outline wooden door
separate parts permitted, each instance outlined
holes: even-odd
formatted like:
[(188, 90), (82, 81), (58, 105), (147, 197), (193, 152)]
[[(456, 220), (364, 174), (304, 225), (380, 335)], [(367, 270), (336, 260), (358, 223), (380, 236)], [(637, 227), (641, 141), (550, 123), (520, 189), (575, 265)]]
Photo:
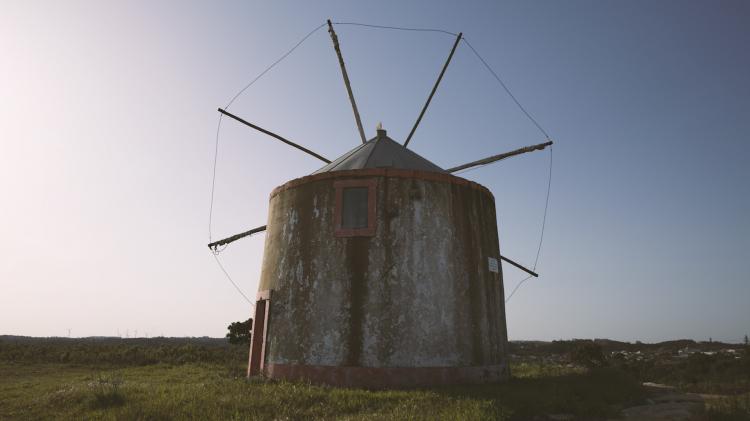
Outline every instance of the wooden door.
[(248, 369), (248, 377), (261, 374), (264, 367), (264, 362), (266, 343), (266, 337), (268, 321), (268, 315), (270, 307), (270, 298), (259, 298), (256, 303), (251, 336), (250, 353)]

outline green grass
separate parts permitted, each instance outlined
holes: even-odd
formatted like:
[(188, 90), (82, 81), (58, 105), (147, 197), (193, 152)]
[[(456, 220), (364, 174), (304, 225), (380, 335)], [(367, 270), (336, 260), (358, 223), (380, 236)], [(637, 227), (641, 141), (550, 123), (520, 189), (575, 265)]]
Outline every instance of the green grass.
[(601, 370), (583, 374), (569, 374), (557, 376), (517, 378), (503, 384), (408, 390), (374, 391), (332, 388), (299, 383), (263, 381), (249, 381), (220, 365), (197, 364), (169, 365), (164, 364), (106, 369), (58, 364), (22, 364), (0, 363), (0, 419), (105, 419), (109, 420), (194, 419), (336, 419), (340, 420), (353, 419), (389, 420), (396, 419), (527, 420), (538, 414), (569, 413), (583, 419), (614, 417), (624, 405), (640, 402), (644, 397), (643, 389), (633, 380), (619, 371)]
[(728, 396), (716, 399), (708, 399), (706, 402), (706, 418), (715, 421), (743, 421), (750, 420), (750, 393), (747, 393), (734, 396)]
[(57, 338), (31, 338), (0, 336), (0, 420), (31, 419), (79, 420), (250, 419), (327, 419), (414, 420), (425, 419), (480, 420), (484, 419), (515, 420), (545, 419), (544, 414), (568, 414), (583, 420), (616, 418), (621, 408), (644, 403), (646, 396), (640, 381), (659, 381), (692, 391), (728, 395), (707, 401), (706, 420), (750, 420), (750, 397), (747, 393), (750, 351), (741, 359), (723, 356), (695, 357), (678, 362), (609, 361), (609, 367), (589, 370), (542, 358), (512, 360), (512, 380), (501, 384), (405, 390), (373, 391), (312, 386), (308, 384), (244, 379), (248, 347), (230, 345), (223, 339), (199, 338), (156, 338), (148, 339), (94, 338), (77, 339)]
[(586, 369), (577, 366), (557, 364), (531, 363), (527, 362), (519, 362), (512, 365), (513, 377), (522, 378), (534, 378), (553, 377), (574, 374), (581, 374), (586, 373)]

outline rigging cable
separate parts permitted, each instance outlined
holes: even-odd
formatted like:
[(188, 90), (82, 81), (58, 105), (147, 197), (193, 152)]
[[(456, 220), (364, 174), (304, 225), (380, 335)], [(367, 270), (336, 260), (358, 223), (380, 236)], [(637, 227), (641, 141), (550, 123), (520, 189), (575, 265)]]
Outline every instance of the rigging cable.
[[(266, 68), (234, 95), (223, 109), (228, 109), (238, 97), (242, 94), (269, 71), (286, 58), (293, 52), (303, 43), (327, 23), (322, 23), (298, 41), (295, 45), (279, 58)], [(209, 243), (212, 242), (212, 219), (214, 199), (216, 174), (219, 143), (219, 136), (223, 114), (220, 114), (218, 118), (216, 133), (212, 180), (209, 213)], [(212, 253), (218, 265), (228, 280), (246, 301), (254, 306), (254, 303), (250, 300), (233, 280), (220, 261), (218, 254), (222, 252), (226, 247), (219, 250), (213, 250)]]
[(463, 40), (466, 44), (483, 64), (485, 68), (489, 71), (517, 106), (526, 116), (540, 131), (544, 135), (546, 139), (550, 138), (546, 131), (542, 127), (530, 114), (520, 103), (507, 86), (497, 74), (489, 65), (467, 39), (463, 37)]
[(240, 288), (233, 280), (219, 260), (218, 255), (217, 253), (212, 253), (212, 254), (220, 268), (230, 282), (243, 298), (250, 304), (254, 306), (254, 304), (244, 293)]
[[(235, 100), (269, 71), (286, 58), (311, 36), (321, 28), (327, 24), (323, 23), (318, 26), (307, 34), (288, 51), (266, 68), (233, 96), (229, 102), (225, 105), (224, 109), (228, 110)], [(215, 146), (215, 152), (213, 170), (209, 216), (209, 242), (212, 242), (212, 232), (211, 228), (212, 224), (212, 214), (214, 198), (215, 184), (220, 130), (223, 114), (219, 114), (216, 133)]]
[[(461, 41), (466, 43), (473, 53), (481, 62), (508, 95), (522, 112), (537, 128), (544, 136), (548, 141), (550, 137), (547, 132), (532, 115), (528, 112), (499, 76), (473, 46), (465, 36)], [(536, 256), (534, 261), (533, 270), (536, 270), (543, 242), (548, 211), (552, 177), (552, 148), (550, 145), (550, 152), (549, 173), (545, 204), (540, 236)], [(440, 29), (426, 28), (415, 28), (388, 26), (359, 23), (360, 22), (333, 22), (338, 25), (349, 25), (380, 29), (385, 29), (405, 31), (432, 32), (441, 33), (457, 37), (456, 33)], [(505, 301), (507, 303), (517, 291), (531, 276), (528, 276), (519, 282)], [(459, 174), (480, 168), (487, 164), (467, 169), (456, 173)]]
[[(550, 136), (522, 105), (499, 76), (465, 37), (461, 39), (466, 44), (522, 112), (537, 128), (549, 140)], [(311, 36), (327, 23), (322, 23), (307, 34), (288, 51), (264, 70), (233, 96), (223, 109), (228, 109), (236, 99), (258, 80), (274, 67), (286, 58)], [(348, 25), (379, 29), (384, 29), (405, 31), (441, 33), (457, 37), (456, 33), (440, 29), (399, 27), (368, 24), (356, 22), (332, 22), (338, 25)], [(541, 233), (533, 268), (535, 270), (537, 266), (543, 242), (549, 203), (552, 177), (552, 149), (550, 146), (550, 154), (549, 175)], [(217, 125), (214, 161), (209, 216), (209, 242), (212, 241), (212, 218), (219, 140), (222, 118), (220, 114)], [(228, 279), (246, 300), (251, 302), (231, 278), (218, 259), (218, 255), (223, 249), (213, 252), (215, 259)], [(530, 276), (521, 280), (505, 301), (507, 303), (526, 280), (530, 279)], [(482, 166), (466, 170), (473, 170)]]
[[(538, 263), (543, 242), (547, 216), (548, 212), (552, 178), (552, 146), (550, 146), (549, 153), (549, 170), (547, 191), (546, 196), (544, 213), (542, 222), (540, 238), (536, 255), (532, 271), (535, 271)], [(506, 298), (505, 303), (509, 301), (525, 281), (526, 281), (532, 277), (528, 276), (519, 282), (508, 297)]]
[[(550, 138), (548, 134), (542, 127), (521, 104), (508, 87), (468, 40), (465, 36), (461, 41), (465, 43), (482, 63), (513, 101), (515, 104), (532, 123), (536, 126), (546, 139)], [(380, 29), (385, 29), (405, 31), (429, 32), (442, 33), (456, 37), (459, 34), (447, 30), (430, 28), (417, 28), (401, 27), (367, 24), (356, 22), (333, 22), (338, 25), (349, 25)]]
[(334, 24), (341, 25), (347, 25), (367, 27), (371, 28), (380, 29), (387, 29), (405, 31), (428, 32), (433, 32), (442, 33), (454, 36), (454, 37), (459, 34), (448, 31), (440, 29), (426, 28), (411, 28), (405, 27), (385, 26), (381, 25), (367, 24), (356, 22), (333, 22)]

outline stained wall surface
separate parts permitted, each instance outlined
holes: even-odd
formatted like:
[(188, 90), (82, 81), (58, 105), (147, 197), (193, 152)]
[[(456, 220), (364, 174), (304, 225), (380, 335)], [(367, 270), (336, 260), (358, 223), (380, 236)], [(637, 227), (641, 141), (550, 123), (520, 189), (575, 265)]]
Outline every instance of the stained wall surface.
[[(263, 265), (259, 291), (272, 290), (265, 359), (266, 366), (285, 365), (366, 367), (464, 367), (505, 366), (507, 342), (502, 274), (489, 271), (488, 258), (500, 258), (494, 198), (484, 187), (451, 175), (401, 170), (371, 169), (319, 174), (292, 181), (274, 191), (271, 198)], [(376, 181), (376, 220), (374, 237), (336, 237), (334, 233), (335, 180), (367, 179)]]

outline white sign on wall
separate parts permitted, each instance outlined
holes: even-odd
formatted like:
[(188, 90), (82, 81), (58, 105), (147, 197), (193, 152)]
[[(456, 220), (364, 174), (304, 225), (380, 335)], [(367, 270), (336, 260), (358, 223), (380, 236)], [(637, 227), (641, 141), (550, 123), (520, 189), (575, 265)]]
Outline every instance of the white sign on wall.
[(498, 260), (492, 257), (488, 257), (488, 264), (489, 270), (490, 272), (499, 273), (499, 271)]

